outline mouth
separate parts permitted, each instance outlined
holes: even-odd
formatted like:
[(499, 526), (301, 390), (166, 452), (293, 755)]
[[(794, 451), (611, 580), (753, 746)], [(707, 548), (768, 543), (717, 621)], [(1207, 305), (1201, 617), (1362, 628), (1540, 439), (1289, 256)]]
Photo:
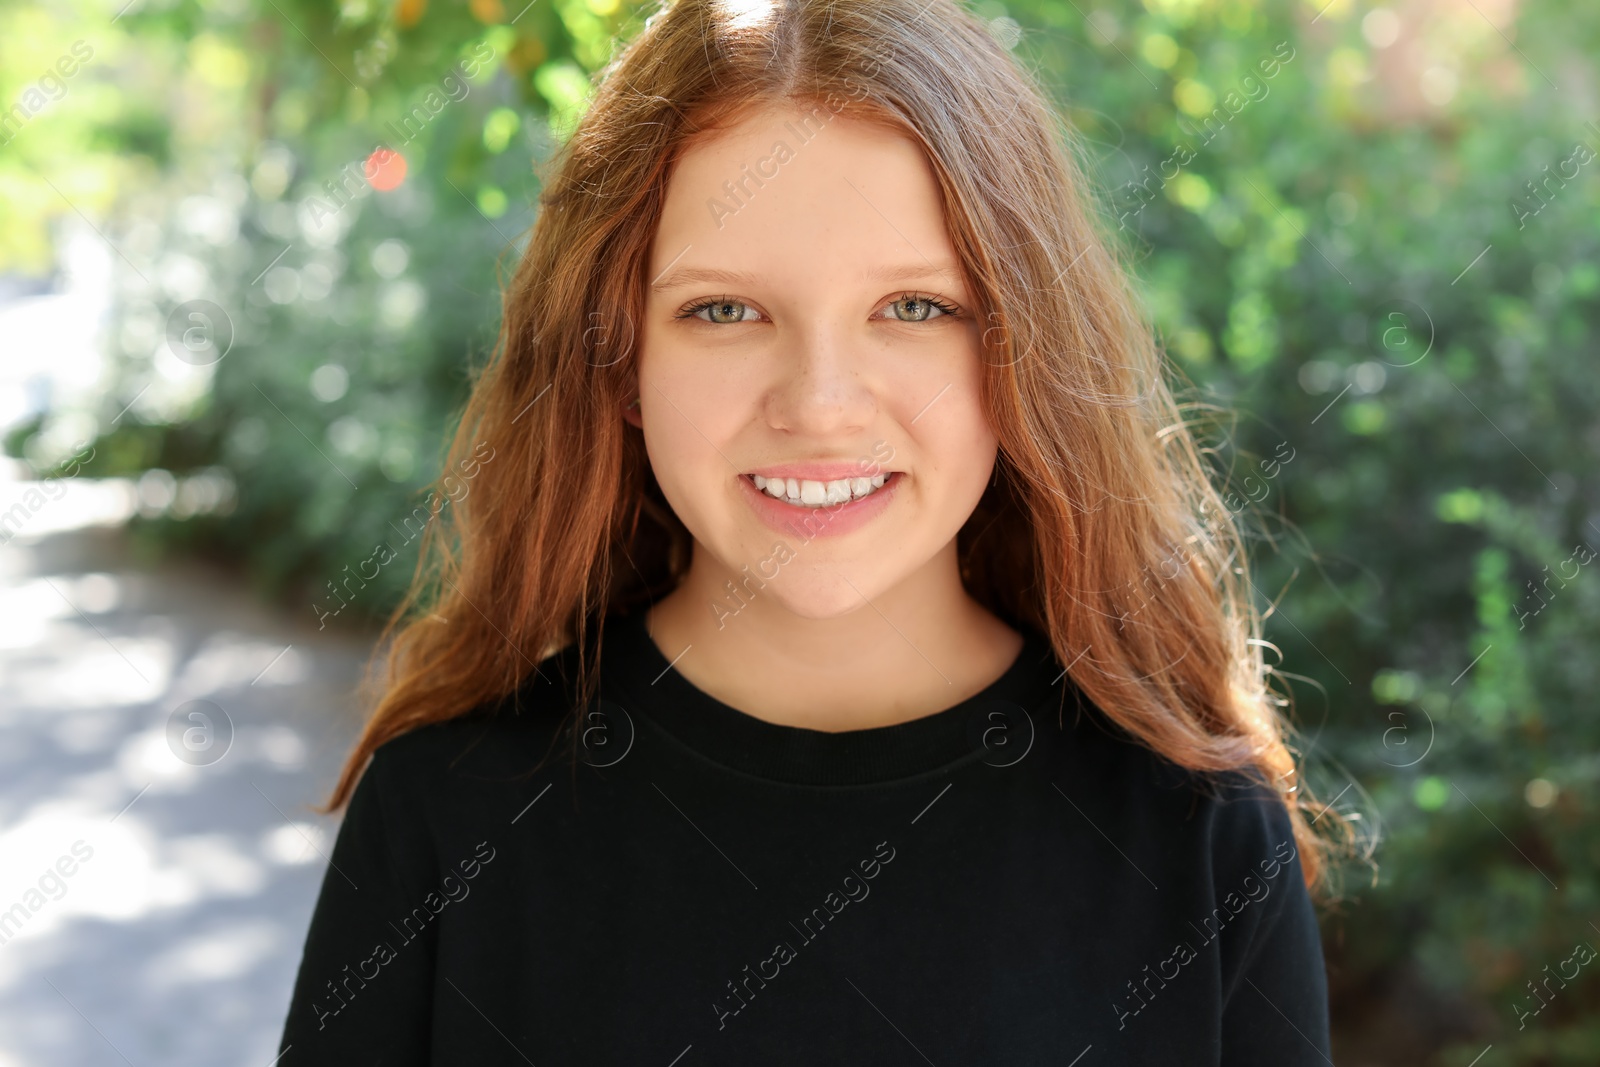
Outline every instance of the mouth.
[(812, 509), (843, 505), (870, 497), (899, 480), (901, 473), (890, 471), (870, 476), (853, 476), (827, 480), (745, 474), (740, 476), (754, 486), (756, 490), (778, 501), (796, 507)]

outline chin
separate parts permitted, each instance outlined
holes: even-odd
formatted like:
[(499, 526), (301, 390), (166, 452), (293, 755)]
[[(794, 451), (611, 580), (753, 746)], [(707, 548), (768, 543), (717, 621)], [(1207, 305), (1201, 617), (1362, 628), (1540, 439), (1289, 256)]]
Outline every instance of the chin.
[(824, 620), (844, 617), (860, 610), (872, 610), (866, 600), (875, 600), (886, 587), (878, 574), (868, 581), (853, 577), (847, 582), (841, 578), (820, 573), (809, 575), (781, 575), (778, 581), (786, 585), (779, 594), (775, 583), (769, 584), (766, 591), (774, 593), (773, 603), (791, 614), (801, 618)]

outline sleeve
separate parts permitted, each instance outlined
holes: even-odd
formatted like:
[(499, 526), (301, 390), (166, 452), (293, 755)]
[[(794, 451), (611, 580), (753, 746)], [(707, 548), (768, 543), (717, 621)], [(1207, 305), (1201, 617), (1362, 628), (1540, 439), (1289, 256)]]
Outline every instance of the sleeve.
[(278, 1050), (280, 1067), (343, 1067), (356, 1063), (386, 1067), (411, 1067), (429, 1064), (437, 923), (427, 922), (426, 887), (438, 884), (421, 817), (406, 818), (392, 783), (394, 752), (386, 747), (377, 750), (354, 790), (338, 832), (311, 919)]
[(1332, 1067), (1327, 981), (1319, 927), (1313, 903), (1305, 885), (1289, 813), (1277, 795), (1265, 786), (1252, 786), (1221, 805), (1217, 828), (1216, 899), (1239, 901), (1243, 921), (1224, 953), (1222, 983), (1221, 1063), (1230, 1067)]

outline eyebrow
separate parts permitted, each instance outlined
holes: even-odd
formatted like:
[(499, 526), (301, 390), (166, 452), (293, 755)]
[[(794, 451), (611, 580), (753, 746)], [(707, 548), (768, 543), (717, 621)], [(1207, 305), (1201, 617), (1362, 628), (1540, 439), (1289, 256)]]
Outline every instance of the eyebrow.
[[(734, 285), (751, 286), (759, 284), (760, 278), (754, 273), (707, 268), (683, 267), (671, 271), (666, 277), (650, 285), (651, 292), (661, 292), (692, 283), (717, 282)], [(863, 280), (897, 282), (939, 276), (953, 282), (961, 280), (960, 272), (952, 265), (937, 265), (925, 263), (868, 269), (859, 275)]]

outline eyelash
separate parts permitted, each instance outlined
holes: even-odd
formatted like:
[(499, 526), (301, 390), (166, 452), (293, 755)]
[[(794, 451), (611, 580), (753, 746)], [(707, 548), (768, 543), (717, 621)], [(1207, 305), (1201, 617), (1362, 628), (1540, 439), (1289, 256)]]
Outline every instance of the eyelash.
[[(942, 312), (943, 316), (933, 316), (921, 321), (925, 323), (944, 316), (958, 317), (962, 310), (957, 306), (929, 295), (916, 292), (904, 292), (884, 306), (887, 307), (904, 300), (918, 300), (926, 302)], [(680, 309), (675, 318), (684, 319), (697, 317), (699, 312), (708, 308), (722, 304), (733, 303), (751, 306), (747, 302), (728, 296), (720, 296), (699, 301)], [(722, 326), (736, 324), (706, 322), (707, 325)], [(913, 325), (919, 323), (903, 320), (891, 320)]]

